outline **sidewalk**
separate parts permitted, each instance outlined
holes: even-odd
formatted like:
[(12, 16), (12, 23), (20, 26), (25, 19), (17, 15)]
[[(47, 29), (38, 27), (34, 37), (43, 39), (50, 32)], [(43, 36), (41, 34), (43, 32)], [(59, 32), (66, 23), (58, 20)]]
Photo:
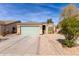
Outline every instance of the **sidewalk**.
[(79, 46), (71, 48), (63, 47), (62, 46), (57, 40), (60, 39), (64, 39), (64, 36), (63, 36), (59, 34), (50, 34), (46, 35), (43, 35), (41, 38), (40, 43), (41, 41), (40, 48), (40, 55), (79, 55)]

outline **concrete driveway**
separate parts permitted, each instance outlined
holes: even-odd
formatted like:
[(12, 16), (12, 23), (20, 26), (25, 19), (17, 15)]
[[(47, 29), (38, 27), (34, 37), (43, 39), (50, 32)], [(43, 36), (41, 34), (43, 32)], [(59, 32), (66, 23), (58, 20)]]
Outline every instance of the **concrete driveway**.
[(38, 53), (38, 43), (39, 37), (38, 36), (36, 37), (23, 36), (19, 35), (11, 35), (7, 36), (9, 39), (4, 41), (0, 43), (0, 55), (37, 55)]
[(8, 40), (7, 40), (0, 42), (0, 55), (5, 55), (3, 56), (9, 55), (14, 56), (15, 54), (15, 56), (19, 55), (23, 56), (30, 55), (79, 55), (79, 46), (71, 48), (63, 48), (62, 45), (58, 42), (58, 38), (59, 39), (63, 38), (62, 39), (65, 37), (59, 34), (49, 34), (38, 36), (33, 36), (35, 37), (31, 36), (33, 37), (26, 36), (16, 35), (15, 34), (11, 35), (5, 36), (8, 37)]

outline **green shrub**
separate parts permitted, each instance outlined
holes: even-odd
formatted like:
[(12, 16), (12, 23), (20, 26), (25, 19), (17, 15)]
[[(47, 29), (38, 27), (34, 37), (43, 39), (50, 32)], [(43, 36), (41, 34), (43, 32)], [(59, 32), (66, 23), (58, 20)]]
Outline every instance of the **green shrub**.
[(53, 33), (53, 29), (51, 28), (49, 28), (48, 31), (49, 34)]
[(51, 33), (52, 32), (49, 28), (48, 31), (48, 33)]
[(73, 40), (65, 39), (63, 43), (64, 45), (71, 48), (71, 47), (75, 46), (75, 41)]
[[(75, 41), (78, 39), (79, 35), (79, 20), (78, 20), (75, 18), (65, 18), (67, 19), (63, 19), (60, 23), (61, 30), (60, 33), (64, 34), (66, 41), (65, 39), (64, 44), (68, 47), (73, 47), (75, 45)], [(74, 39), (74, 40), (73, 41), (73, 39)]]

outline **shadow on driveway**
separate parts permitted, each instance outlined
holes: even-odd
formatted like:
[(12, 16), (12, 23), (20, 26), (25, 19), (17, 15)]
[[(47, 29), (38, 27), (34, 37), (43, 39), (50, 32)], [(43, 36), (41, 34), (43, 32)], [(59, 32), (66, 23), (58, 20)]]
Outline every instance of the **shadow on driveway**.
[(64, 41), (64, 39), (60, 39), (56, 40), (61, 44), (65, 44), (63, 43)]

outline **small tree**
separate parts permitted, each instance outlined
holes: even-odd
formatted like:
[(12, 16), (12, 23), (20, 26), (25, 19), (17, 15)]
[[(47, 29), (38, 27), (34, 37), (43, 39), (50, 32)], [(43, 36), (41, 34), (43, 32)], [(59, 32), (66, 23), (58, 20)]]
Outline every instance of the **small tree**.
[(79, 20), (78, 20), (75, 18), (65, 18), (67, 19), (63, 19), (60, 23), (61, 31), (62, 35), (63, 33), (67, 41), (68, 40), (74, 40), (74, 41), (78, 38), (79, 34)]
[(53, 23), (52, 19), (48, 19), (47, 21), (48, 25), (49, 23)]
[(61, 19), (71, 17), (75, 17), (73, 18), (79, 19), (79, 10), (74, 4), (70, 4), (64, 8), (62, 13), (61, 14)]

